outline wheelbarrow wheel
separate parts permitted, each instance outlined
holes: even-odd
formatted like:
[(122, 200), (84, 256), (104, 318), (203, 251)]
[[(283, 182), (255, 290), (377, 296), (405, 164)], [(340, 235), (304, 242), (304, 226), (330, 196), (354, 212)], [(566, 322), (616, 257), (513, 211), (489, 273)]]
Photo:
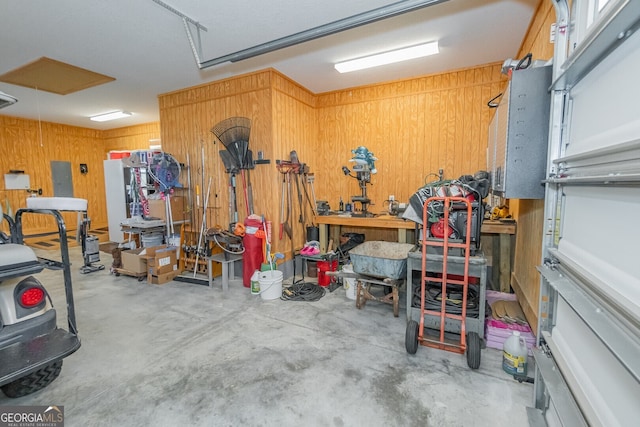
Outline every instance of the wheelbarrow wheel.
[(476, 332), (470, 332), (467, 336), (467, 358), (468, 366), (472, 369), (478, 369), (480, 365), (481, 359), (481, 340), (479, 336)]
[(405, 341), (405, 345), (406, 351), (410, 354), (416, 354), (418, 346), (418, 342), (419, 326), (418, 322), (414, 320), (410, 320), (407, 325), (406, 330)]

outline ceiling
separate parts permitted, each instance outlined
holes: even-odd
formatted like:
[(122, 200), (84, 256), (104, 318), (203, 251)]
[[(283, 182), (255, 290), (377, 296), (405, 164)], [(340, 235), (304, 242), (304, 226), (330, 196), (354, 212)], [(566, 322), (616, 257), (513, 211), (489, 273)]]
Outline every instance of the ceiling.
[[(272, 67), (315, 93), (319, 93), (502, 61), (516, 55), (537, 6), (541, 0), (450, 0), (401, 15), (234, 63), (225, 63), (203, 69), (198, 67), (181, 18), (153, 0), (38, 0), (20, 1), (0, 0), (0, 75), (43, 57), (49, 58), (113, 77), (114, 81), (70, 94), (61, 95), (0, 82), (0, 90), (17, 98), (18, 102), (1, 110), (0, 114), (103, 130), (159, 120), (157, 95), (261, 69)], [(260, 0), (214, 1), (189, 0), (162, 0), (167, 4), (208, 29), (200, 33), (202, 50), (199, 60), (206, 61), (360, 13), (398, 2), (381, 0), (279, 0), (275, 2)], [(335, 62), (434, 40), (439, 40), (440, 54), (430, 57), (341, 75), (332, 67)], [(100, 123), (89, 121), (88, 116), (123, 109), (134, 114), (129, 118)]]

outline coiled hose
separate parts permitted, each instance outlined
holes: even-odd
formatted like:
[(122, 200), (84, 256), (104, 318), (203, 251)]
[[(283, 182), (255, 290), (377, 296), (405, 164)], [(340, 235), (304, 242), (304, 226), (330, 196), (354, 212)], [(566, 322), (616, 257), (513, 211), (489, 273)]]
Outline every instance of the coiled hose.
[(282, 295), (281, 299), (291, 301), (317, 301), (325, 295), (326, 289), (314, 283), (308, 282), (298, 282), (284, 289)]
[[(462, 305), (463, 289), (462, 285), (452, 284), (447, 284), (447, 291), (445, 306), (445, 313), (462, 315)], [(441, 283), (427, 282), (426, 285), (425, 310), (440, 311), (442, 302)], [(479, 292), (476, 286), (470, 285), (468, 288), (466, 314), (467, 316), (477, 318), (479, 317)], [(420, 281), (412, 283), (412, 306), (420, 309), (421, 303), (421, 288)], [(491, 316), (491, 308), (485, 301), (485, 317)]]

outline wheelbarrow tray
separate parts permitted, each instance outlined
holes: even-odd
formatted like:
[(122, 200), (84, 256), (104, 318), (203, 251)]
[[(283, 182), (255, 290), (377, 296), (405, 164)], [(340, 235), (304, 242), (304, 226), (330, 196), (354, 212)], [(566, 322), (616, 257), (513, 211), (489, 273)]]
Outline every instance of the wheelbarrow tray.
[(406, 277), (407, 259), (408, 253), (415, 246), (412, 244), (380, 241), (369, 241), (361, 244), (352, 249), (349, 253), (350, 258), (352, 262), (354, 272), (369, 276), (393, 279), (402, 279)]

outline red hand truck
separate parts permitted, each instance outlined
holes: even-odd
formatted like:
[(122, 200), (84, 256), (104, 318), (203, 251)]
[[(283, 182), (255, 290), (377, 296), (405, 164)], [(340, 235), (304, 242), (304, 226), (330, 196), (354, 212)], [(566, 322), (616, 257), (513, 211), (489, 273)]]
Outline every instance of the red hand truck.
[[(471, 240), (472, 208), (471, 202), (467, 199), (462, 197), (431, 197), (425, 203), (423, 209), (423, 226), (421, 243), (422, 255), (422, 263), (420, 309), (420, 323), (412, 319), (408, 322), (405, 339), (405, 346), (408, 353), (415, 354), (419, 344), (462, 354), (467, 353), (467, 361), (470, 368), (477, 369), (480, 364), (481, 341), (479, 335), (475, 332), (469, 332), (469, 343), (467, 342), (466, 325), (466, 314), (469, 285), (469, 263)], [(459, 211), (466, 210), (467, 216), (465, 237), (462, 242), (451, 237), (454, 231), (450, 222), (450, 214), (454, 207)], [(461, 314), (447, 312), (447, 285), (458, 285), (462, 287)], [(464, 275), (453, 275), (448, 273), (447, 263), (453, 248), (461, 250), (464, 264)], [(427, 275), (427, 260), (431, 253), (436, 253), (440, 250), (428, 251), (429, 247), (441, 248), (442, 256), (438, 255), (438, 259), (442, 258), (442, 270), (440, 275), (431, 276)], [(440, 305), (439, 310), (426, 308), (425, 301), (428, 283), (440, 284)], [(438, 336), (426, 334), (425, 316), (439, 319), (439, 332)], [(459, 322), (459, 340), (452, 339), (447, 330), (447, 325)], [(428, 238), (434, 235), (438, 238)]]

